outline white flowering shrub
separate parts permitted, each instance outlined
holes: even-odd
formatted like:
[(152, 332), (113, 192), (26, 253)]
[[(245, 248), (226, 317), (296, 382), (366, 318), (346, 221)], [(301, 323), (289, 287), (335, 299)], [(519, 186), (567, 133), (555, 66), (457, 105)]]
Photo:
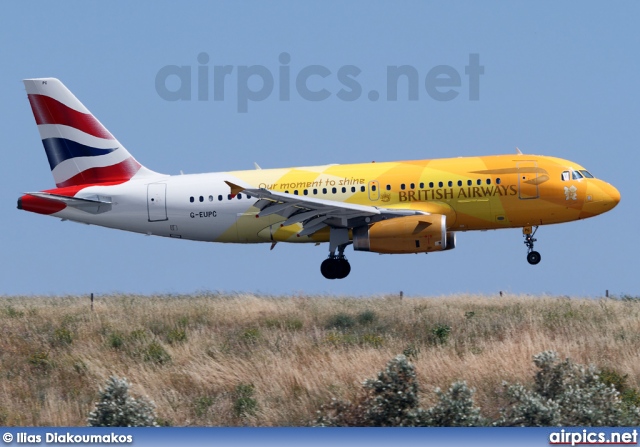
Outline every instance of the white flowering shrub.
[(390, 361), (384, 370), (378, 373), (377, 379), (367, 379), (363, 385), (368, 394), (365, 404), (364, 419), (372, 426), (411, 426), (415, 425), (419, 402), (417, 380), (414, 367), (404, 355), (399, 355)]
[(136, 399), (129, 395), (129, 384), (125, 378), (121, 379), (113, 376), (108, 379), (106, 387), (100, 391), (100, 400), (96, 403), (95, 410), (91, 412), (88, 418), (88, 425), (98, 427), (140, 427), (159, 426), (156, 422), (155, 408), (153, 403), (143, 398)]
[(474, 390), (468, 387), (466, 382), (459, 381), (452, 384), (446, 393), (437, 388), (436, 390), (439, 400), (436, 405), (422, 412), (419, 425), (426, 426), (457, 427), (481, 426), (485, 424), (484, 420), (480, 413), (480, 409), (474, 406), (473, 396)]
[(324, 426), (377, 426), (381, 427), (400, 426), (473, 426), (484, 425), (479, 409), (474, 406), (472, 397), (473, 391), (463, 382), (455, 382), (446, 393), (436, 389), (439, 399), (438, 405), (426, 410), (419, 407), (419, 391), (414, 367), (404, 355), (399, 355), (390, 361), (384, 370), (379, 373), (376, 379), (368, 379), (363, 384), (365, 395), (355, 404), (334, 399), (330, 405), (323, 407), (317, 423)]
[(390, 361), (384, 370), (379, 373), (376, 379), (368, 379), (363, 384), (365, 392), (357, 404), (334, 399), (331, 404), (322, 408), (317, 424), (323, 426), (415, 426), (419, 418), (420, 410), (418, 406), (418, 387), (414, 367), (404, 355), (399, 355)]
[[(334, 399), (329, 405), (322, 407), (316, 423), (323, 426), (446, 426), (451, 427), (492, 425), (499, 426), (640, 426), (640, 410), (635, 404), (638, 393), (635, 389), (627, 387), (626, 392), (631, 396), (624, 401), (614, 386), (603, 381), (601, 372), (594, 367), (575, 364), (570, 360), (559, 361), (557, 354), (548, 350), (533, 357), (537, 370), (533, 385), (529, 387), (519, 384), (511, 385), (504, 383), (504, 392), (502, 396), (506, 401), (498, 420), (493, 421), (483, 418), (480, 408), (475, 407), (473, 399), (474, 390), (464, 382), (454, 382), (446, 392), (436, 389), (438, 401), (432, 408), (424, 409), (419, 407), (418, 385), (414, 368), (404, 355), (398, 356), (389, 362), (384, 370), (379, 373), (376, 379), (368, 379), (363, 383), (364, 392), (355, 404)], [(623, 385), (623, 377), (616, 380)], [(608, 380), (613, 381), (609, 371)]]
[(637, 407), (627, 405), (622, 402), (619, 392), (612, 385), (606, 385), (600, 378), (599, 371), (593, 366), (578, 365), (569, 360), (559, 361), (557, 354), (552, 351), (546, 351), (534, 356), (534, 363), (538, 369), (535, 376), (533, 390), (528, 390), (521, 385), (505, 386), (506, 390), (505, 394), (509, 400), (509, 404), (502, 412), (502, 417), (495, 425), (522, 426), (550, 426), (554, 425), (573, 426), (607, 426), (638, 425), (640, 421), (640, 413)]

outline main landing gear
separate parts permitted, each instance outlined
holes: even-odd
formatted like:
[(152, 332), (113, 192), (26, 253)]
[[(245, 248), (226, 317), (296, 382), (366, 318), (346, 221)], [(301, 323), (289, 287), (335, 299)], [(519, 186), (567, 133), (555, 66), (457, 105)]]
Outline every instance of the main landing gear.
[(523, 235), (525, 238), (524, 242), (528, 249), (527, 260), (531, 265), (535, 265), (539, 263), (541, 259), (540, 253), (534, 250), (534, 242), (538, 241), (533, 237), (537, 231), (538, 226), (532, 227), (523, 227)]
[(328, 279), (343, 279), (350, 273), (351, 269), (350, 265), (344, 255), (344, 251), (347, 246), (352, 243), (349, 237), (349, 229), (344, 227), (338, 228), (334, 227), (330, 227), (329, 256), (321, 263), (321, 272), (324, 277)]
[(338, 254), (330, 253), (329, 257), (322, 262), (321, 267), (321, 272), (324, 277), (328, 279), (343, 279), (350, 273), (351, 269), (350, 265), (344, 254), (345, 245), (338, 246)]

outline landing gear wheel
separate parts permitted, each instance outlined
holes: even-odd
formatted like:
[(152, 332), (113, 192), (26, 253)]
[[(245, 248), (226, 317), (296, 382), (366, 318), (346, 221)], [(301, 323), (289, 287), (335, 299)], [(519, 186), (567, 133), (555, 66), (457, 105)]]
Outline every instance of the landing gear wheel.
[(531, 265), (535, 265), (539, 263), (541, 259), (541, 255), (536, 251), (530, 251), (527, 256), (527, 260)]
[(523, 234), (525, 238), (524, 242), (528, 249), (527, 260), (529, 264), (534, 265), (538, 264), (541, 259), (541, 254), (534, 250), (534, 243), (538, 240), (534, 238), (535, 233), (537, 232), (538, 226), (534, 227), (527, 227), (523, 228)]
[(351, 269), (349, 262), (343, 257), (330, 257), (321, 262), (321, 272), (324, 277), (328, 279), (342, 279), (346, 277), (350, 273)]
[(335, 279), (337, 278), (336, 273), (335, 259), (331, 258), (329, 258), (324, 260), (321, 264), (321, 272), (323, 276), (327, 279)]
[(336, 279), (342, 279), (346, 277), (350, 273), (351, 269), (349, 262), (345, 259), (344, 258), (340, 259), (336, 259), (337, 263), (336, 262), (337, 270)]

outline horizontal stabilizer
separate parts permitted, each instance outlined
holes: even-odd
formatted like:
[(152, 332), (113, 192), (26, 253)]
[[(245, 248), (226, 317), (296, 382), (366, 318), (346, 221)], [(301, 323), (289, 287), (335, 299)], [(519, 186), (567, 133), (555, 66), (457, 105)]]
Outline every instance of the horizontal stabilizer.
[(85, 198), (72, 197), (49, 193), (41, 192), (29, 192), (24, 194), (44, 199), (63, 203), (68, 206), (72, 207), (91, 214), (100, 214), (111, 210), (112, 204), (110, 197), (102, 196), (97, 195)]

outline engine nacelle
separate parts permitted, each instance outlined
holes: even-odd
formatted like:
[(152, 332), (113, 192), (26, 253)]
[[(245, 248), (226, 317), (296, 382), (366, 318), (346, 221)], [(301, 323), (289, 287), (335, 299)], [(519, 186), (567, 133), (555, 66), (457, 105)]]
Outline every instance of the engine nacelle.
[(455, 233), (446, 231), (446, 216), (437, 214), (423, 215), (400, 217), (377, 222), (369, 226), (358, 227), (353, 229), (353, 244), (354, 250), (391, 254), (416, 253), (422, 253), (446, 250), (455, 248)]

